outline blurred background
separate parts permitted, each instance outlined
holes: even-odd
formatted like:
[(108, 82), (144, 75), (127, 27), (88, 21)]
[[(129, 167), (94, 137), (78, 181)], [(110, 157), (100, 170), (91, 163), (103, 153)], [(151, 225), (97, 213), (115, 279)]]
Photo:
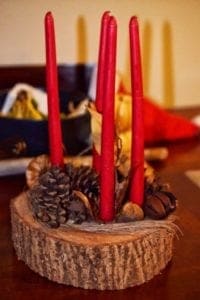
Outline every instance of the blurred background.
[(54, 17), (57, 47), (57, 60), (59, 64), (68, 64), (81, 63), (92, 64), (97, 63), (100, 25), (101, 16), (105, 10), (109, 10), (117, 18), (118, 28), (117, 69), (122, 76), (126, 87), (130, 88), (129, 65), (129, 48), (128, 25), (131, 15), (137, 15), (139, 20), (143, 66), (144, 94), (152, 99), (157, 103), (166, 108), (177, 107), (194, 106), (200, 103), (200, 1), (196, 0), (97, 0), (48, 0), (42, 1), (36, 0), (32, 1), (20, 0), (0, 0), (0, 9), (1, 13), (0, 24), (0, 36), (1, 40), (0, 55), (0, 66), (21, 65), (39, 65), (45, 63), (44, 24), (44, 16), (47, 11), (52, 11)]

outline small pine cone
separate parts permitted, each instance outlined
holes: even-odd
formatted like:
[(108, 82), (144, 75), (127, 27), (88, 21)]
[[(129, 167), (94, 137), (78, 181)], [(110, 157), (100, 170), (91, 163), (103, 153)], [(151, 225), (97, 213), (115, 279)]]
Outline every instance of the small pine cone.
[(71, 180), (71, 186), (72, 190), (76, 190), (80, 191), (85, 195), (86, 195), (90, 202), (94, 215), (97, 216), (99, 212), (99, 198), (100, 190), (99, 179), (98, 175), (93, 169), (88, 166), (73, 167), (71, 164), (67, 164), (69, 165), (66, 165), (66, 171)]
[(85, 221), (91, 221), (92, 219), (92, 218), (87, 208), (81, 200), (78, 194), (74, 193), (71, 196), (71, 200), (68, 206), (68, 211), (67, 215), (68, 223), (79, 224), (80, 224)]
[(70, 184), (70, 179), (60, 168), (56, 167), (51, 167), (46, 173), (42, 174), (39, 178), (39, 183), (29, 190), (28, 195), (33, 211), (35, 217), (42, 222), (46, 223), (50, 227), (56, 228), (61, 224), (65, 223), (67, 219), (65, 206), (66, 206), (70, 199), (70, 191), (71, 193)]
[[(38, 178), (38, 184), (33, 186), (29, 191), (28, 195), (32, 208), (34, 216), (40, 221), (52, 228), (56, 228), (63, 224), (71, 222), (72, 223), (80, 223), (94, 219), (94, 216), (97, 216), (99, 212), (98, 208), (99, 190), (98, 176), (90, 167), (76, 167), (71, 164), (67, 164), (64, 171), (57, 167), (52, 167)], [(88, 202), (88, 203), (83, 201), (85, 196)], [(83, 197), (80, 197), (81, 193)]]

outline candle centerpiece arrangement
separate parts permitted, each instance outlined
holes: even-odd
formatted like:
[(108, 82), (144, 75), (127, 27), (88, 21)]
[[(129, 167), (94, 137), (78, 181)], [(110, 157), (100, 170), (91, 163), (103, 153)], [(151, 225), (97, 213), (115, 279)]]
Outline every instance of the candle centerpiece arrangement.
[(42, 155), (33, 159), (27, 168), (26, 175), (28, 189), (11, 201), (12, 236), (13, 242), (18, 258), (24, 261), (31, 269), (53, 281), (82, 288), (106, 290), (123, 289), (144, 283), (160, 273), (172, 258), (173, 242), (177, 232), (177, 227), (174, 223), (175, 217), (169, 215), (176, 209), (177, 203), (176, 198), (166, 186), (157, 179), (153, 170), (144, 160), (143, 105), (142, 78), (139, 37), (139, 28), (137, 18), (132, 16), (129, 24), (131, 77), (132, 89), (132, 136), (130, 156), (125, 157), (115, 125), (115, 80), (116, 64), (117, 20), (106, 11), (102, 17), (100, 38), (96, 100), (95, 105), (92, 109), (100, 121), (100, 145), (93, 144), (93, 163), (88, 164), (84, 157), (77, 157), (70, 161), (64, 161), (62, 149), (62, 135), (59, 117), (59, 106), (55, 38), (53, 17), (51, 13), (47, 13), (45, 17), (46, 63), (47, 91), (48, 95), (49, 155)]

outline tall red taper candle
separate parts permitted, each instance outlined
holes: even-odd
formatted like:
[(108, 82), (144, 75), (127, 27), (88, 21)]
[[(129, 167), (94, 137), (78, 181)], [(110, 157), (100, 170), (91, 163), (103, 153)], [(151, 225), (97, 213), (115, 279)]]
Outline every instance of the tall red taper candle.
[(50, 160), (53, 166), (63, 166), (63, 161), (62, 136), (60, 117), (59, 103), (58, 84), (57, 66), (56, 59), (55, 33), (54, 30), (54, 21), (51, 12), (48, 12), (45, 17), (45, 29), (46, 51), (46, 78), (48, 101), (48, 122), (49, 142)]
[[(110, 17), (108, 11), (105, 11), (101, 19), (101, 28), (100, 33), (99, 50), (98, 59), (97, 74), (96, 95), (95, 103), (97, 111), (102, 114), (102, 106), (103, 96), (105, 92), (106, 64), (106, 54), (107, 56), (106, 49), (106, 41), (108, 29), (108, 25)], [(101, 158), (100, 154), (96, 151), (95, 147), (93, 147), (93, 167), (100, 175), (101, 167)]]
[(114, 143), (115, 137), (114, 114), (115, 83), (116, 59), (117, 26), (116, 21), (114, 17), (110, 17), (108, 28), (108, 32), (106, 42), (106, 64), (107, 68), (106, 81), (103, 100), (103, 108), (102, 131), (101, 156), (101, 167), (102, 165), (100, 176), (100, 217), (103, 221), (107, 222), (113, 220), (115, 211), (114, 198), (115, 181), (114, 158)]
[(143, 87), (142, 82), (141, 59), (140, 50), (139, 31), (137, 18), (135, 16), (131, 18), (129, 25), (130, 41), (131, 72), (132, 99), (132, 130), (131, 165), (131, 179), (130, 200), (135, 203), (141, 206), (143, 202), (144, 192), (144, 132), (143, 109)]
[(103, 15), (101, 21), (101, 25), (100, 38), (98, 60), (97, 73), (97, 77), (96, 96), (95, 104), (98, 112), (102, 113), (102, 105), (103, 97), (105, 90), (105, 76), (107, 71), (106, 60), (107, 53), (106, 52), (106, 42), (108, 30), (108, 26), (110, 18), (109, 12), (107, 10)]

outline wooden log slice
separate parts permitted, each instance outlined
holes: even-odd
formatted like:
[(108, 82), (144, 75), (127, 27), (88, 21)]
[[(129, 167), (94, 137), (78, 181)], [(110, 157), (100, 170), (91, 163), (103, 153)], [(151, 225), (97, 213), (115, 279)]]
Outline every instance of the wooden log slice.
[(144, 283), (152, 278), (163, 270), (172, 257), (173, 244), (173, 240), (176, 233), (175, 225), (170, 221), (140, 221), (131, 223), (113, 224), (88, 224), (76, 226), (68, 226), (56, 229), (50, 229), (41, 224), (33, 218), (32, 213), (29, 207), (26, 193), (22, 193), (16, 198), (12, 200), (11, 205), (12, 237), (14, 245), (18, 258), (26, 263), (32, 270), (49, 279), (56, 282), (86, 289), (112, 290), (119, 289), (123, 289)]

